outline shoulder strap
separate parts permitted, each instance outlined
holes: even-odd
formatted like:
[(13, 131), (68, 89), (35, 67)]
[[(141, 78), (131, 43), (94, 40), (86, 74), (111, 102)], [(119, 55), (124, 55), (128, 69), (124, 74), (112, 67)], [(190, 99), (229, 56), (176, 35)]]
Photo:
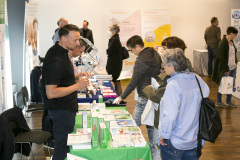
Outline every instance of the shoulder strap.
[(201, 89), (199, 81), (196, 75), (195, 76), (195, 77), (197, 81), (201, 94), (201, 95), (203, 99), (203, 96), (202, 89)]

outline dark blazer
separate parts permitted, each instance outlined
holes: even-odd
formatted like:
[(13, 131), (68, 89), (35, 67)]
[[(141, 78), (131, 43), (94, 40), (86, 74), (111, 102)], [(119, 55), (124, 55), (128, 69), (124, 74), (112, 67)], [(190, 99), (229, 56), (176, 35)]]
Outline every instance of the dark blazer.
[(87, 32), (86, 37), (83, 36), (83, 29), (82, 27), (79, 31), (81, 36), (84, 38), (87, 38), (88, 40), (92, 42), (93, 45), (94, 43), (92, 31), (91, 29), (87, 29)]
[[(219, 86), (220, 84), (221, 79), (225, 72), (229, 72), (230, 71), (228, 66), (229, 52), (229, 45), (228, 40), (227, 40), (225, 35), (224, 34), (222, 41), (219, 43), (218, 50), (216, 58), (216, 60), (212, 77), (212, 80), (216, 82)], [(237, 61), (238, 63), (236, 52), (237, 54), (237, 50), (235, 46), (233, 40), (232, 42), (235, 49), (235, 62), (237, 65)]]
[(119, 34), (115, 34), (114, 36), (109, 39), (108, 48), (106, 51), (107, 53), (108, 58), (107, 61), (106, 70), (110, 76), (111, 74), (113, 78), (113, 81), (116, 81), (120, 75), (122, 68), (122, 62), (123, 64), (122, 55), (122, 46), (120, 41)]

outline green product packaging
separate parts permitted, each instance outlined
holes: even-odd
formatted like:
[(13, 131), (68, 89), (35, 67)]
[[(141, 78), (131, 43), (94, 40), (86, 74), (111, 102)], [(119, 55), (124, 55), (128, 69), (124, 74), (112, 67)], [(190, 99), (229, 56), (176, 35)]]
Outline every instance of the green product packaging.
[(98, 103), (103, 103), (103, 99), (102, 95), (99, 95), (98, 98)]
[(92, 114), (92, 148), (97, 148), (98, 146), (98, 129), (99, 131), (98, 126), (98, 118), (97, 114)]
[(107, 147), (107, 128), (104, 122), (100, 122), (102, 123), (99, 123), (100, 131), (100, 147), (105, 148)]
[(105, 124), (107, 128), (107, 140), (111, 139), (110, 138), (110, 120), (109, 119), (105, 119)]

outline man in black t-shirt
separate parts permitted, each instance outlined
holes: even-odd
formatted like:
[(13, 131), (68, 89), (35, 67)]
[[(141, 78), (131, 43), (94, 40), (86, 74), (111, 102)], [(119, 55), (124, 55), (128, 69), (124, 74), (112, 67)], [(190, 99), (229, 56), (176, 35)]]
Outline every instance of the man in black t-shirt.
[(68, 24), (61, 28), (60, 27), (59, 33), (60, 41), (50, 48), (46, 54), (42, 72), (42, 83), (44, 106), (48, 111), (49, 116), (53, 122), (54, 146), (54, 151), (53, 155), (52, 160), (64, 160), (66, 157), (69, 150), (67, 146), (67, 141), (68, 133), (72, 132), (74, 128), (76, 112), (78, 111), (77, 98), (77, 90), (86, 88), (89, 84), (89, 79), (80, 77), (77, 83), (75, 81), (73, 66), (68, 56), (68, 50), (74, 50), (79, 44), (80, 36), (78, 27), (72, 24)]

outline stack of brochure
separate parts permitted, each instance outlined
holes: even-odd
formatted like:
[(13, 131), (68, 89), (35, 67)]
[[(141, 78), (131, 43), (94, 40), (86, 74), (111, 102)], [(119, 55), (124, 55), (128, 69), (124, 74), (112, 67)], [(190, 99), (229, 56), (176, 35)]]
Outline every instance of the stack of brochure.
[(87, 129), (79, 128), (77, 129), (76, 130), (76, 134), (68, 134), (68, 138), (67, 143), (68, 146), (72, 145), (72, 148), (75, 149), (90, 149), (92, 148), (91, 143), (91, 128), (85, 128)]

